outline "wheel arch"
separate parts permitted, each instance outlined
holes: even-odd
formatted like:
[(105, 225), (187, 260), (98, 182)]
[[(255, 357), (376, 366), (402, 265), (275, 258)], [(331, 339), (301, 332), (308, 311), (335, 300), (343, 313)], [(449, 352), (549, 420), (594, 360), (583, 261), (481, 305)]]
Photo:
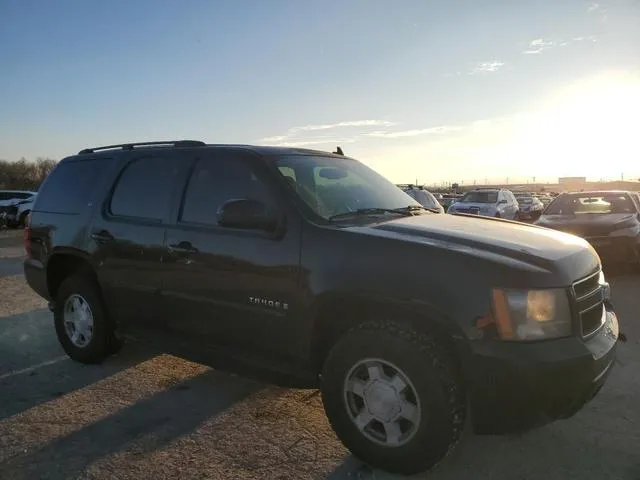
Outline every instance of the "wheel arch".
[(343, 335), (356, 326), (371, 320), (389, 320), (432, 336), (450, 352), (460, 374), (463, 374), (463, 366), (465, 359), (470, 353), (469, 344), (460, 327), (447, 315), (428, 303), (415, 301), (383, 298), (377, 297), (332, 295), (322, 299), (317, 308), (312, 330), (311, 355), (311, 366), (319, 372), (333, 344)]
[(81, 273), (88, 276), (95, 281), (96, 285), (99, 285), (94, 263), (90, 256), (79, 250), (71, 248), (66, 248), (62, 249), (56, 249), (49, 258), (46, 265), (47, 287), (51, 300), (55, 300), (59, 288), (63, 281), (73, 275)]

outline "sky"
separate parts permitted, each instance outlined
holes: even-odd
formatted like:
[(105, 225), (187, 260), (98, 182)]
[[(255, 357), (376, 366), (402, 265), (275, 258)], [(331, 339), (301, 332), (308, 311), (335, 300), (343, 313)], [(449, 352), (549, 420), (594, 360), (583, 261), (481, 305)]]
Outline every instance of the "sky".
[(188, 138), (209, 142), (281, 145), (333, 150), (339, 144), (347, 155), (357, 158), (395, 182), (498, 182), (551, 181), (560, 176), (586, 176), (593, 179), (640, 179), (640, 0), (441, 0), (269, 0), (108, 0), (0, 0), (0, 159), (62, 158), (86, 147), (126, 142)]

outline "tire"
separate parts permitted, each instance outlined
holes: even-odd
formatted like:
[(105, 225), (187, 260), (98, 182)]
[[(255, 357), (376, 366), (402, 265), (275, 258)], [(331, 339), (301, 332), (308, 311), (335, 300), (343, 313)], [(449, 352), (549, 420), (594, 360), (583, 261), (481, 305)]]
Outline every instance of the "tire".
[[(90, 277), (85, 275), (73, 275), (63, 281), (58, 291), (54, 309), (54, 321), (56, 333), (59, 341), (67, 355), (74, 360), (86, 364), (94, 364), (101, 363), (110, 353), (114, 353), (114, 342), (115, 334), (98, 287)], [(79, 340), (75, 344), (65, 324), (65, 309), (69, 308), (73, 311), (72, 304), (75, 300), (88, 307), (92, 325), (89, 335), (82, 337), (86, 342)], [(85, 328), (75, 328), (71, 330), (88, 330)], [(83, 307), (77, 311), (85, 311)], [(81, 321), (80, 323), (86, 324), (89, 322)], [(77, 343), (86, 343), (81, 345)]]
[[(452, 451), (462, 435), (466, 417), (466, 405), (462, 388), (451, 358), (431, 337), (391, 322), (380, 322), (362, 324), (343, 336), (330, 352), (322, 371), (321, 390), (325, 411), (334, 430), (345, 446), (358, 458), (374, 467), (395, 473), (412, 474), (423, 472), (434, 467)], [(394, 384), (400, 387), (392, 392), (393, 413), (397, 416), (389, 423), (397, 427), (387, 429), (378, 419), (389, 412), (379, 413), (390, 405), (383, 403), (390, 398), (376, 400), (376, 394), (389, 392), (389, 379), (394, 377), (393, 369), (401, 380)], [(351, 372), (358, 372), (357, 366), (364, 361), (369, 362), (363, 372), (378, 363), (377, 371), (382, 374), (379, 380), (371, 380), (377, 375), (350, 383), (346, 378), (354, 378)], [(362, 430), (356, 426), (354, 418), (367, 409), (364, 400), (366, 394), (378, 411)], [(392, 436), (386, 433), (401, 433), (397, 445), (384, 445)], [(414, 408), (404, 408), (409, 402)], [(355, 390), (366, 392), (359, 396)], [(413, 418), (413, 422), (401, 417)]]
[(501, 214), (499, 212), (495, 212), (497, 213), (493, 216), (496, 218), (501, 218)]

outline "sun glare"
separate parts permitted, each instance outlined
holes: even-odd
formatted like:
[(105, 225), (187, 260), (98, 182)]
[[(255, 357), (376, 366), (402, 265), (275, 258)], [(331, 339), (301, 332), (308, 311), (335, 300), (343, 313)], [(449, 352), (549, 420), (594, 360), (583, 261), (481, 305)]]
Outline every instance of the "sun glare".
[(637, 127), (640, 122), (640, 75), (608, 74), (585, 80), (561, 90), (547, 100), (533, 116), (527, 130), (530, 149), (550, 167), (560, 170), (559, 174), (618, 178), (622, 173), (639, 174), (640, 144), (638, 140)]

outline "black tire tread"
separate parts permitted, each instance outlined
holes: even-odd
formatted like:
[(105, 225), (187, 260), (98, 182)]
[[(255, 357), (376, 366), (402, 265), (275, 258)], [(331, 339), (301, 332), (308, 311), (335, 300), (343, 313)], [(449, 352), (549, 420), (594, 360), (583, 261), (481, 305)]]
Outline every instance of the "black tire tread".
[[(425, 333), (390, 320), (372, 320), (355, 326), (343, 335), (336, 345), (340, 345), (342, 341), (348, 341), (348, 337), (362, 331), (379, 332), (396, 337), (414, 345), (423, 355), (427, 357), (446, 393), (451, 425), (451, 438), (444, 455), (434, 463), (426, 464), (420, 470), (402, 465), (385, 466), (385, 468), (394, 472), (408, 474), (428, 472), (434, 469), (450, 456), (461, 439), (465, 427), (467, 412), (466, 397), (461, 380), (452, 360), (452, 354), (433, 337)], [(332, 356), (340, 354), (340, 349), (334, 347), (329, 354), (325, 363), (325, 368), (332, 363)], [(324, 378), (327, 373), (323, 367), (322, 377)], [(331, 427), (336, 428), (330, 417)]]

